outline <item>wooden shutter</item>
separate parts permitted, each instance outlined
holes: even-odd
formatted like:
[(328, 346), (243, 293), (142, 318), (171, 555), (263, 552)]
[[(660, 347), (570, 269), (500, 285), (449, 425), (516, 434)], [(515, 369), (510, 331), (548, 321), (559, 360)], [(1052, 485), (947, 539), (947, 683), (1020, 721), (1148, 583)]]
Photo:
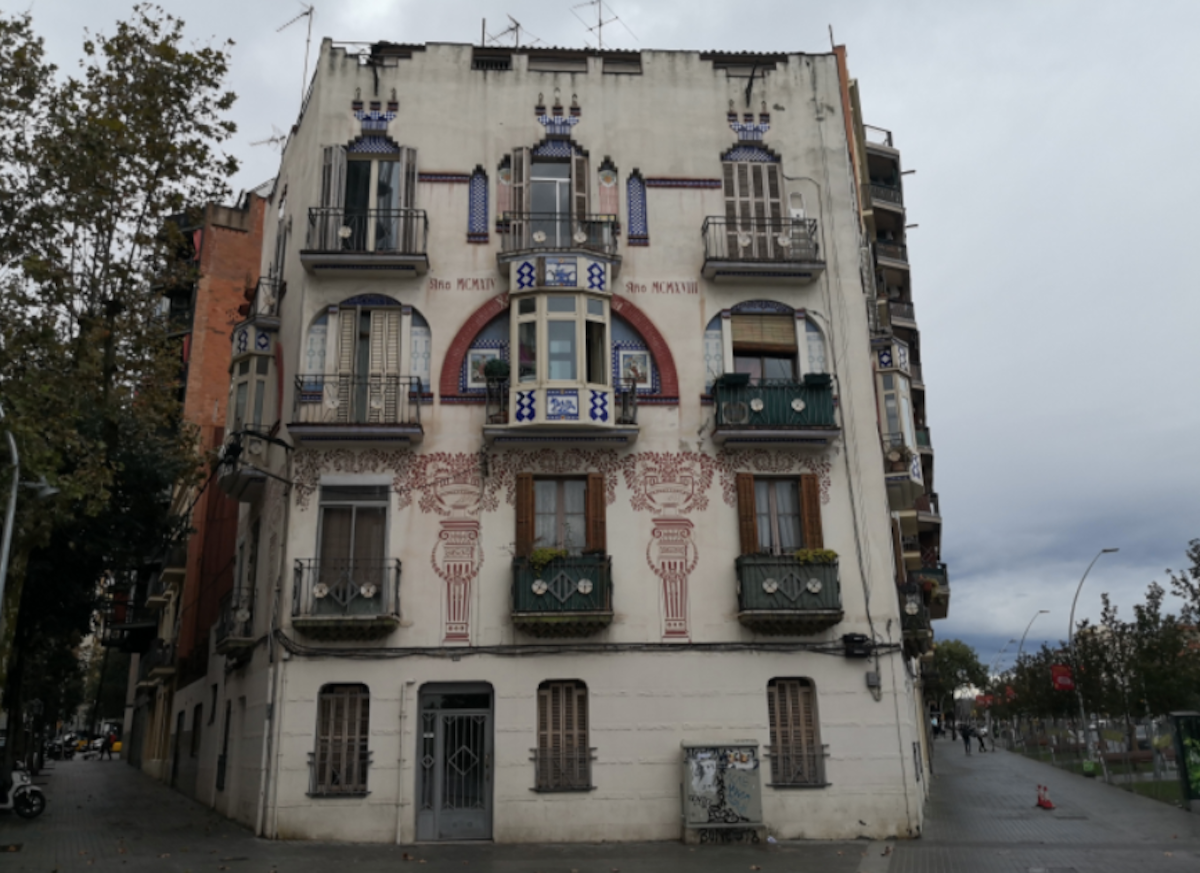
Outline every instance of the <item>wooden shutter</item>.
[(755, 495), (755, 487), (753, 474), (742, 474), (736, 475), (736, 484), (741, 554), (746, 555), (756, 554), (758, 550), (758, 538)]
[(336, 421), (345, 423), (351, 420), (354, 372), (359, 313), (358, 308), (340, 309), (338, 315), (337, 385), (336, 392), (337, 405), (336, 412)]
[(776, 352), (793, 354), (797, 353), (796, 326), (793, 315), (773, 314), (733, 314), (731, 322), (732, 343), (736, 352), (741, 351)]
[(514, 150), (512, 154), (510, 203), (511, 207), (509, 232), (514, 245), (519, 248), (528, 246), (528, 224), (527, 217), (530, 206), (529, 186), (530, 166), (529, 148), (521, 147)]
[(775, 679), (768, 684), (768, 714), (772, 762), (772, 781), (778, 784), (814, 784), (821, 781), (821, 751), (816, 721), (814, 688), (808, 679)]
[(519, 473), (516, 478), (516, 525), (515, 548), (517, 557), (528, 557), (532, 550), (535, 530), (535, 517), (534, 481), (531, 473)]
[(572, 681), (542, 683), (538, 690), (538, 708), (537, 787), (544, 790), (590, 788), (590, 753), (588, 742), (587, 688), (583, 683)]
[(313, 767), (313, 794), (360, 793), (366, 791), (369, 756), (369, 695), (364, 686), (325, 686), (319, 695), (317, 738)]
[(757, 166), (764, 179), (764, 195), (762, 203), (766, 224), (763, 238), (766, 246), (761, 255), (778, 260), (787, 256), (787, 250), (778, 244), (777, 237), (787, 229), (783, 220), (784, 206), (782, 199), (782, 182), (780, 168), (778, 164), (761, 164)]
[(804, 547), (810, 549), (824, 549), (821, 519), (820, 483), (818, 476), (813, 474), (804, 474), (800, 476), (801, 492), (801, 506)]
[(726, 242), (725, 257), (736, 257), (739, 250), (737, 239), (738, 218), (739, 214), (738, 207), (736, 164), (729, 162), (723, 162), (723, 182), (725, 201), (726, 233), (725, 238)]
[[(416, 148), (402, 147), (400, 153), (398, 206), (402, 210), (411, 210), (415, 208), (415, 199), (417, 184), (417, 167)], [(397, 239), (398, 251), (404, 253), (415, 253), (422, 249), (417, 245), (420, 231), (416, 217), (407, 211), (402, 211), (398, 218)]]
[(319, 216), (315, 228), (315, 238), (310, 238), (308, 247), (328, 251), (340, 248), (340, 240), (337, 235), (342, 223), (342, 217), (340, 213), (344, 206), (346, 167), (346, 150), (344, 146), (330, 146), (324, 148), (321, 182), (321, 206), (326, 209), (336, 211), (334, 215), (324, 213)]
[(572, 186), (572, 210), (576, 222), (584, 222), (588, 214), (588, 160), (586, 156), (574, 155), (571, 162)]
[(369, 359), (369, 400), (366, 420), (372, 423), (396, 423), (399, 381), (401, 311), (395, 308), (382, 308), (370, 311)]
[(605, 478), (603, 473), (590, 473), (587, 478), (586, 491), (586, 529), (586, 549), (590, 552), (603, 553), (607, 551), (606, 538), (606, 507)]

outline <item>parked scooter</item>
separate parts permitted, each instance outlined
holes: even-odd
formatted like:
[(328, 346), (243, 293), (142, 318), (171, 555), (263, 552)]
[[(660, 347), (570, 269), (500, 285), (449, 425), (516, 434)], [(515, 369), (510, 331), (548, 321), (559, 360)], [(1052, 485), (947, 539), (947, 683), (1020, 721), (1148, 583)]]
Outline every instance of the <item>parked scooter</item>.
[(46, 804), (45, 796), (40, 788), (32, 784), (32, 779), (26, 771), (19, 767), (13, 770), (12, 779), (12, 785), (7, 797), (0, 804), (0, 810), (12, 810), (20, 817), (30, 819), (35, 818), (44, 811)]

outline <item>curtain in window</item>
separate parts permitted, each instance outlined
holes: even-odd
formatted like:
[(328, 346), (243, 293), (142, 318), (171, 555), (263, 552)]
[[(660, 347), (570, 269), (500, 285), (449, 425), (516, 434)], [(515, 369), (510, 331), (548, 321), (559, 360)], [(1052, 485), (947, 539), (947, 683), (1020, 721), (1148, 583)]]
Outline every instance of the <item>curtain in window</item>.
[(808, 372), (815, 373), (828, 373), (824, 339), (820, 331), (811, 321), (806, 321), (806, 341), (808, 353)]
[(554, 548), (558, 546), (558, 536), (557, 521), (558, 515), (557, 482), (552, 480), (537, 480), (535, 484), (535, 539), (534, 548)]
[(801, 547), (799, 494), (796, 481), (778, 481), (773, 483), (775, 490), (780, 553), (785, 554), (792, 552)]
[(567, 480), (562, 482), (564, 497), (563, 528), (563, 547), (573, 554), (582, 552), (586, 539), (586, 502), (585, 498), (586, 484), (584, 480)]
[(754, 482), (755, 488), (755, 508), (758, 536), (758, 551), (763, 552), (772, 552), (772, 528), (770, 514), (770, 482), (759, 480)]

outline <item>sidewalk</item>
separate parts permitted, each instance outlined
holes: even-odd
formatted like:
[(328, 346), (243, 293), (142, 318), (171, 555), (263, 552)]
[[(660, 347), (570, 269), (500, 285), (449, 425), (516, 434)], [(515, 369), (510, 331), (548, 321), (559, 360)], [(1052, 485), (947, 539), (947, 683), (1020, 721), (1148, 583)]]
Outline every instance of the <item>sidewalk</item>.
[[(928, 805), (924, 839), (898, 844), (890, 873), (922, 873), (926, 871), (969, 871), (973, 873), (1045, 871), (1049, 873), (1152, 871), (1192, 871), (1200, 869), (1200, 816), (1002, 750), (965, 756), (961, 742), (936, 741), (934, 794)], [(1037, 784), (1048, 785), (1056, 810), (1048, 811), (1035, 808)]]
[[(21, 850), (4, 856), (0, 868), (7, 873), (224, 873), (320, 873), (353, 865), (357, 873), (413, 868), (424, 873), (613, 873), (740, 873), (757, 868), (765, 873), (935, 873), (1114, 873), (1200, 870), (1200, 816), (1005, 752), (964, 755), (961, 744), (946, 740), (935, 743), (937, 775), (923, 839), (896, 843), (801, 843), (687, 847), (680, 843), (518, 846), (483, 844), (396, 846), (265, 841), (119, 761), (61, 761), (38, 777), (48, 795), (47, 813), (31, 822), (0, 814), (0, 846), (20, 844)], [(1037, 783), (1048, 784), (1057, 809), (1047, 812), (1034, 807)]]

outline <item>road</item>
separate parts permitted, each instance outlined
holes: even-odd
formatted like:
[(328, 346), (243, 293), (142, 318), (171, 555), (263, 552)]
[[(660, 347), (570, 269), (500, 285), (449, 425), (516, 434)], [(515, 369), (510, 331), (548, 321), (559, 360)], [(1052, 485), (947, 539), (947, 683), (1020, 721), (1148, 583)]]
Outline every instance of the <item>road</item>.
[[(679, 843), (527, 846), (462, 845), (378, 846), (265, 841), (120, 762), (78, 760), (59, 763), (40, 777), (49, 798), (47, 813), (31, 822), (0, 814), (0, 847), (19, 845), (0, 866), (7, 873), (110, 873), (318, 873), (352, 864), (358, 873), (392, 870), (409, 862), (424, 873), (454, 870), (489, 873), (647, 873), (662, 871), (821, 871), (825, 873), (1090, 873), (1200, 870), (1200, 816), (1005, 752), (964, 755), (961, 745), (945, 740), (936, 744), (938, 773), (922, 839), (895, 843), (815, 842), (752, 846), (685, 846)], [(1048, 784), (1057, 809), (1045, 812), (1034, 807), (1037, 783)]]

